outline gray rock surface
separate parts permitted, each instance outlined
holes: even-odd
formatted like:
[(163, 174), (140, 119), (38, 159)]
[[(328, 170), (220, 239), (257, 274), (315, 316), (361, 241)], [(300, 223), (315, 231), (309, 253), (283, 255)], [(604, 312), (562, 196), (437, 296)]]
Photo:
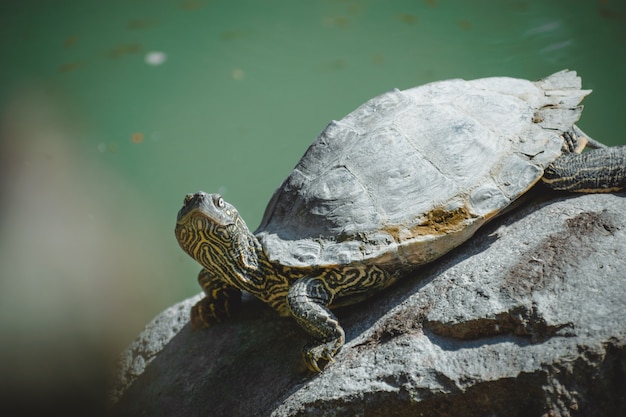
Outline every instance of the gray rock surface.
[(186, 300), (164, 312), (152, 322), (122, 357), (119, 384), (113, 392), (113, 413), (117, 415), (297, 416), (312, 415), (347, 416), (626, 416), (626, 198), (622, 195), (589, 195), (543, 198), (537, 190), (531, 201), (485, 226), (466, 244), (369, 301), (337, 312), (348, 337), (345, 347), (321, 375), (307, 374), (300, 360), (300, 349), (307, 337), (293, 320), (278, 317), (272, 310), (254, 299), (245, 299), (242, 309), (229, 322), (193, 333), (187, 323), (189, 309), (196, 299)]

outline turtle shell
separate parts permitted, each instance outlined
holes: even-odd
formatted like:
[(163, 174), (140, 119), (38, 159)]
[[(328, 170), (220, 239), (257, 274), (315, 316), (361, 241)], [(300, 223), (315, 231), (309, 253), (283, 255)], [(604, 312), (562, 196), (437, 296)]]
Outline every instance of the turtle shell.
[(562, 133), (571, 129), (583, 110), (579, 103), (590, 91), (581, 89), (581, 81), (574, 71), (562, 71), (537, 82), (503, 77), (467, 81), (458, 79), (436, 82), (403, 91), (395, 90), (371, 99), (341, 120), (331, 122), (314, 141), (289, 176), (275, 193), (267, 208), (260, 227), (255, 233), (271, 261), (291, 266), (316, 267), (362, 263), (397, 268), (414, 267), (433, 260), (465, 241), (483, 224), (508, 206), (541, 178), (544, 168), (561, 154)]

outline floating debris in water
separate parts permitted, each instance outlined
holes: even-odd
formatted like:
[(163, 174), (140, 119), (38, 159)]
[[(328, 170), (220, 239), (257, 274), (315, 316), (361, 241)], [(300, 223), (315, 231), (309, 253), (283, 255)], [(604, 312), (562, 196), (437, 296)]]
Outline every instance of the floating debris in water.
[(133, 133), (131, 137), (131, 142), (137, 144), (139, 144), (143, 142), (144, 140), (144, 134), (140, 132), (135, 132), (137, 133)]
[(242, 80), (245, 76), (245, 74), (243, 70), (239, 68), (234, 68), (231, 72), (231, 77), (235, 80)]
[(161, 65), (167, 60), (167, 56), (168, 55), (163, 52), (159, 51), (154, 51), (147, 53), (145, 56), (145, 62), (149, 65), (156, 66)]
[(322, 19), (322, 24), (325, 26), (332, 27), (336, 27), (344, 29), (348, 27), (351, 21), (347, 18), (342, 16), (327, 16)]
[(67, 48), (74, 46), (78, 40), (78, 36), (74, 35), (72, 35), (65, 40), (63, 44), (64, 47)]
[(129, 21), (127, 25), (127, 28), (133, 30), (140, 30), (150, 28), (156, 26), (156, 24), (154, 21), (147, 19), (135, 19), (130, 21)]
[(58, 67), (58, 71), (65, 73), (74, 71), (84, 66), (83, 62), (76, 61), (78, 62), (71, 62), (65, 63)]
[(116, 153), (117, 151), (117, 145), (114, 143), (108, 143), (102, 142), (97, 145), (97, 148), (98, 152), (103, 153), (107, 152), (112, 153)]
[(205, 5), (203, 1), (195, 0), (189, 0), (181, 2), (179, 7), (184, 10), (196, 10), (204, 7)]
[(381, 53), (375, 53), (371, 58), (373, 64), (378, 65), (383, 65), (385, 61), (385, 58), (383, 54)]
[(229, 30), (231, 31), (226, 31), (221, 33), (220, 36), (221, 39), (227, 41), (233, 41), (242, 39), (248, 37), (249, 35), (247, 31), (237, 30)]
[(397, 20), (409, 25), (414, 25), (418, 23), (418, 19), (416, 15), (408, 13), (400, 13), (396, 15)]
[(555, 21), (550, 21), (531, 28), (526, 31), (523, 35), (523, 37), (527, 37), (532, 36), (548, 34), (554, 32), (558, 30), (562, 27), (562, 23), (558, 20), (553, 20)]
[(540, 50), (539, 52), (543, 54), (550, 54), (563, 49), (569, 47), (573, 45), (573, 41), (570, 39), (571, 40), (567, 40), (550, 44)]
[(469, 20), (463, 19), (459, 20), (457, 22), (458, 27), (464, 30), (471, 30), (473, 25), (472, 24)]
[(140, 52), (142, 50), (142, 46), (138, 44), (121, 44), (112, 49), (108, 51), (108, 56), (115, 59), (119, 58), (125, 55), (135, 54)]

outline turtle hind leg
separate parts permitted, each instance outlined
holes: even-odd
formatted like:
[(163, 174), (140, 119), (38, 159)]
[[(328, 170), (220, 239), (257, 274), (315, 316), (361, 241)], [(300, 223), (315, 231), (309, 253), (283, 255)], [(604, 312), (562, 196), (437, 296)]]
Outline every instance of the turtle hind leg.
[(336, 317), (328, 307), (332, 300), (332, 295), (321, 278), (308, 277), (297, 280), (290, 288), (287, 297), (287, 303), (289, 310), (300, 326), (304, 329), (313, 337), (313, 341), (304, 347), (303, 356), (307, 368), (315, 372), (321, 372), (319, 361), (332, 362), (334, 357), (344, 344), (345, 334)]
[(575, 125), (572, 127), (572, 131), (575, 136), (579, 138), (584, 138), (584, 139), (586, 143), (585, 145), (591, 149), (594, 149), (607, 148), (608, 146), (592, 138), (580, 129), (578, 126)]
[(610, 147), (595, 149), (581, 154), (573, 153), (562, 155), (545, 169), (542, 180), (549, 188), (560, 191), (568, 191), (592, 193), (621, 191), (626, 187), (626, 146), (620, 147)]
[(581, 153), (585, 148), (596, 149), (607, 148), (607, 146), (592, 138), (580, 129), (578, 126), (574, 125), (569, 131), (563, 132), (562, 137), (563, 141), (562, 150), (563, 153)]

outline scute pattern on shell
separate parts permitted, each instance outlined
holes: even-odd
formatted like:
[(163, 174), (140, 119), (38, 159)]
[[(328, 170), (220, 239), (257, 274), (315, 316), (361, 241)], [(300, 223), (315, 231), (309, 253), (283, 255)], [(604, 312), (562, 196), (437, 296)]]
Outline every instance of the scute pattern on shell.
[[(581, 90), (581, 81), (574, 71), (562, 71), (537, 82), (501, 77), (469, 81), (455, 80), (436, 82), (404, 91), (394, 90), (370, 100), (339, 121), (332, 121), (316, 139), (270, 201), (263, 220), (256, 233), (270, 260), (293, 266), (321, 266), (361, 262), (399, 268), (430, 262), (469, 238), (475, 230), (525, 192), (542, 176), (544, 168), (560, 155), (562, 143), (561, 134), (570, 129), (580, 116), (582, 108), (579, 103), (589, 91)], [(443, 226), (436, 221), (450, 223)]]

